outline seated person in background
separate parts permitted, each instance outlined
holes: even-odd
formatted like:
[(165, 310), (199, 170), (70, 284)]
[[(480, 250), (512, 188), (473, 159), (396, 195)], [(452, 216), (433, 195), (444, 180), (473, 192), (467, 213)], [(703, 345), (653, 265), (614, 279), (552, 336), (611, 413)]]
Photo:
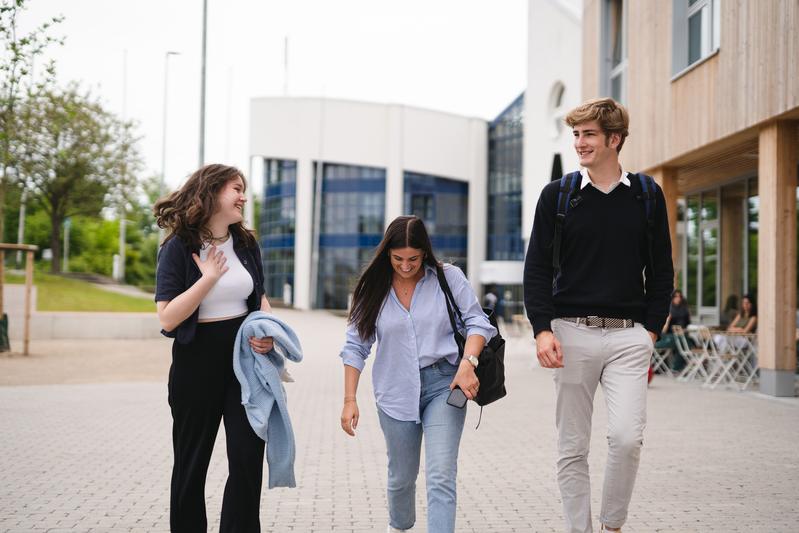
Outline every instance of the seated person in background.
[[(756, 303), (753, 296), (747, 294), (742, 297), (741, 304), (741, 309), (736, 315), (726, 330), (729, 333), (749, 334), (756, 332), (757, 322), (757, 314)], [(740, 348), (745, 344), (746, 340), (742, 338), (733, 338), (728, 341), (728, 338), (721, 334), (717, 334), (713, 337), (717, 348), (720, 352), (727, 352), (731, 347)]]
[(733, 333), (755, 333), (757, 324), (757, 317), (756, 304), (752, 295), (744, 295), (741, 304), (741, 310), (735, 316), (726, 331)]
[(673, 332), (673, 325), (677, 325), (685, 328), (690, 324), (690, 314), (687, 302), (680, 290), (674, 290), (671, 298), (669, 314), (662, 330), (662, 334), (661, 338), (655, 345), (655, 349), (671, 349), (671, 354), (669, 360), (669, 366), (673, 371), (678, 372), (684, 368), (686, 361), (678, 352)]

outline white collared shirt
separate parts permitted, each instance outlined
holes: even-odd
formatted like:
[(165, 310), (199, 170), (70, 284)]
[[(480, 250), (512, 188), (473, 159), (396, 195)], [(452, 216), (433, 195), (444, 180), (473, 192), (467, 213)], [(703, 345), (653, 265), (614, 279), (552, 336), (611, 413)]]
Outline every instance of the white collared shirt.
[(583, 189), (590, 184), (603, 193), (608, 194), (614, 190), (620, 183), (630, 187), (631, 185), (627, 172), (620, 168), (620, 176), (619, 180), (612, 184), (609, 189), (605, 191), (595, 185), (590, 178), (587, 168), (582, 168), (580, 171), (582, 177), (580, 189)]

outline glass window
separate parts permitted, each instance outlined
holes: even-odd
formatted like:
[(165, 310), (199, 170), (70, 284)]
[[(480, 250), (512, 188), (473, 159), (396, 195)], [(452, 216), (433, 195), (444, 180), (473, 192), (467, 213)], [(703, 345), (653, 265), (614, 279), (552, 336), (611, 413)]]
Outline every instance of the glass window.
[(419, 217), (424, 221), (432, 242), (435, 254), (439, 260), (455, 264), (467, 272), (468, 214), (468, 183), (441, 177), (411, 172), (404, 172), (405, 212)]
[(715, 190), (708, 193), (702, 193), (702, 208), (701, 213), (702, 229), (701, 233), (702, 237), (702, 291), (701, 306), (706, 307), (718, 307), (717, 294), (718, 242), (718, 202)]
[(747, 226), (748, 248), (747, 253), (748, 257), (747, 262), (747, 293), (757, 293), (758, 281), (758, 246), (759, 216), (758, 178), (751, 178), (749, 181), (749, 190), (747, 204)]
[(489, 131), (488, 205), (487, 222), (487, 260), (523, 260), (524, 246), (521, 231), (522, 160), (524, 95), (522, 94), (490, 124)]
[(626, 98), (627, 40), (627, 3), (622, 0), (605, 0), (604, 5), (603, 45), (604, 59), (602, 67), (602, 85), (604, 94), (608, 95), (620, 102), (624, 102)]
[(686, 226), (686, 279), (685, 290), (689, 305), (689, 310), (693, 316), (698, 316), (697, 308), (698, 298), (699, 274), (698, 270), (699, 264), (699, 203), (700, 199), (698, 195), (688, 196), (686, 202), (685, 222)]
[(294, 263), (295, 207), (296, 161), (288, 160), (264, 159), (264, 199), (261, 205), (261, 212), (259, 233), (265, 282), (264, 288), (269, 299), (282, 301), (287, 304), (292, 301)]
[(720, 0), (673, 0), (673, 73), (676, 74), (693, 64), (707, 57), (719, 49), (720, 43), (721, 20), (720, 11)]
[(689, 47), (688, 45), (689, 54), (688, 61), (690, 65), (702, 57), (701, 40), (702, 42), (702, 11), (699, 11), (688, 19)]
[(366, 262), (370, 260), (375, 247), (382, 238), (385, 201), (385, 169), (325, 163), (322, 168), (322, 188), (319, 247), (319, 260), (315, 308), (345, 309), (349, 306), (351, 293), (358, 276)]

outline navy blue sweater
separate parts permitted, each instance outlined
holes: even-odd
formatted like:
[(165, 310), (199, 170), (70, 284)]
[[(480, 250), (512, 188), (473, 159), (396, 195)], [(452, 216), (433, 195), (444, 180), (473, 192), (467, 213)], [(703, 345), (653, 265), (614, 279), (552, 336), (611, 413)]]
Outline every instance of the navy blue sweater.
[(550, 330), (552, 318), (591, 316), (629, 318), (644, 324), (648, 331), (659, 334), (668, 314), (674, 275), (671, 254), (671, 244), (664, 196), (660, 187), (656, 187), (652, 249), (654, 265), (648, 265), (647, 221), (644, 202), (640, 199), (641, 189), (637, 177), (630, 175), (631, 187), (619, 183), (608, 195), (589, 185), (575, 194), (581, 197), (579, 204), (568, 211), (563, 228), (560, 263), (561, 270), (556, 279), (552, 261), (552, 248), (560, 180), (552, 182), (543, 189), (538, 202), (524, 269), (524, 296), (527, 313), (535, 333)]

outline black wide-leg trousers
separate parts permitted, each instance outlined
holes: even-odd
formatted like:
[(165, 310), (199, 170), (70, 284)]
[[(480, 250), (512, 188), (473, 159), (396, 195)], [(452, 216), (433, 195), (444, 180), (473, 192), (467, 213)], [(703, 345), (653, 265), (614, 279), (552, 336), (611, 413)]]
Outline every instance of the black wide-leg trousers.
[(232, 353), (236, 334), (245, 317), (198, 325), (194, 340), (188, 344), (174, 342), (172, 350), (173, 357), (169, 377), (169, 402), (173, 418), (173, 436), (174, 462), (171, 485), (170, 527), (173, 533), (195, 533), (207, 531), (205, 500), (206, 476), (221, 418), (224, 420), (229, 471), (222, 506), (220, 531), (224, 533), (249, 533), (260, 532), (259, 511), (264, 459), (264, 441), (255, 434), (248, 421), (241, 399), (240, 387), (232, 367)]

